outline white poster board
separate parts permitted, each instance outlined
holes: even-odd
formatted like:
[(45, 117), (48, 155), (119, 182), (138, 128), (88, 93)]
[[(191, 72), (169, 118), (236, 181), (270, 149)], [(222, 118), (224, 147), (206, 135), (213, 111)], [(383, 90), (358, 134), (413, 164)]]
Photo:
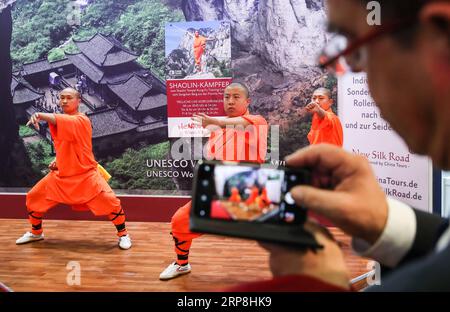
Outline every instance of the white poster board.
[(406, 203), (415, 208), (432, 213), (432, 164), (429, 158), (411, 153), (404, 142), (382, 117), (369, 93), (365, 74), (348, 74), (338, 78), (338, 110), (344, 133), (344, 148), (352, 153), (365, 156), (370, 162), (380, 184), (387, 195)]

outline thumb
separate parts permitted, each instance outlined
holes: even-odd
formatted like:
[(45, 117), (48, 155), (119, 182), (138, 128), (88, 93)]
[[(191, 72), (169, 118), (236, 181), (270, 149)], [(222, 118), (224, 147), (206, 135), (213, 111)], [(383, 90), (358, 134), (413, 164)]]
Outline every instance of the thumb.
[(297, 186), (291, 189), (290, 192), (297, 205), (301, 205), (310, 210), (333, 221), (339, 220), (342, 215), (343, 209), (345, 209), (348, 195), (339, 192), (321, 189), (310, 186), (303, 185), (301, 186)]

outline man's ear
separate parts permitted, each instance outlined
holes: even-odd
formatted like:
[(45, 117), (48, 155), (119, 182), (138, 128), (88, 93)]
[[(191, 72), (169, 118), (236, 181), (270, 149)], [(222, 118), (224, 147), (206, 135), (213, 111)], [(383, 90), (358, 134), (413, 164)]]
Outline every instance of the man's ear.
[(424, 49), (427, 56), (427, 66), (436, 89), (444, 89), (448, 90), (450, 74), (450, 2), (432, 2), (424, 6), (420, 13), (420, 20), (425, 32), (426, 43)]
[(434, 30), (441, 32), (448, 40), (450, 43), (450, 2), (431, 2), (423, 7), (420, 13), (420, 19), (423, 24), (436, 29)]
[(432, 18), (436, 16), (446, 17), (447, 21), (449, 21), (450, 19), (450, 3), (448, 2), (431, 2), (431, 3), (424, 5), (420, 13), (420, 16), (421, 20), (424, 20)]

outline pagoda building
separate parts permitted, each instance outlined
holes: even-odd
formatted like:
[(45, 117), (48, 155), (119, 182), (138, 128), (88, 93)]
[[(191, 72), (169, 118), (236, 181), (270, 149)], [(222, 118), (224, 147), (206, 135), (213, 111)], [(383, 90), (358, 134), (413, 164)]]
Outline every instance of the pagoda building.
[(37, 106), (41, 104), (45, 93), (36, 89), (26, 81), (19, 75), (13, 75), (12, 78), (11, 88), (11, 92), (13, 97), (13, 103), (16, 119), (20, 122), (26, 122), (28, 118), (27, 109), (31, 106)]
[(73, 40), (80, 52), (74, 54), (66, 53), (67, 57), (76, 68), (76, 76), (86, 75), (88, 79), (89, 91), (98, 94), (102, 100), (107, 100), (108, 92), (107, 83), (119, 83), (126, 80), (135, 73), (143, 75), (148, 71), (135, 62), (138, 57), (138, 55), (130, 51), (119, 42), (112, 37), (101, 34), (97, 34), (87, 40)]
[[(167, 140), (167, 108), (166, 87), (165, 83), (150, 71), (136, 62), (139, 55), (129, 50), (112, 36), (98, 33), (87, 40), (73, 40), (79, 51), (75, 53), (66, 53), (65, 59), (50, 63), (46, 60), (40, 60), (32, 63), (24, 64), (20, 72), (25, 80), (35, 87), (49, 88), (49, 75), (57, 74), (61, 76), (61, 82), (56, 86), (52, 85), (51, 88), (60, 90), (66, 87), (75, 87), (82, 77), (86, 80), (87, 89), (81, 91), (82, 103), (79, 109), (91, 119), (93, 130), (93, 145), (95, 153), (101, 156), (112, 155), (138, 143), (154, 144)], [(27, 110), (28, 114), (39, 109)]]

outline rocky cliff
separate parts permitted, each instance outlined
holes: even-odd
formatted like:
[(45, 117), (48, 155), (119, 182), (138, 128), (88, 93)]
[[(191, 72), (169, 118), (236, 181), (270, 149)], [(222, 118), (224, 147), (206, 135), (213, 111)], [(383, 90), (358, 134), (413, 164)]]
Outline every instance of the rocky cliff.
[[(231, 58), (230, 23), (224, 21), (217, 29), (207, 28), (194, 29), (190, 28), (183, 37), (177, 49), (172, 51), (167, 58), (166, 63), (166, 68), (168, 73), (168, 78), (198, 78), (198, 74), (194, 77), (194, 59), (193, 50), (194, 34), (197, 29), (201, 36), (208, 38), (205, 51), (205, 61), (207, 65), (210, 78), (227, 76), (230, 74), (223, 69), (230, 69), (231, 65), (230, 62)], [(169, 70), (181, 71), (181, 74), (177, 77), (172, 76)]]
[(297, 114), (298, 108), (303, 106), (308, 102), (314, 87), (325, 86), (335, 89), (333, 82), (316, 66), (317, 56), (327, 39), (325, 24), (326, 17), (324, 7), (323, 0), (185, 0), (182, 5), (183, 12), (187, 20), (229, 20), (231, 25), (232, 43), (232, 65), (234, 78), (246, 82), (252, 92), (252, 109), (268, 118), (271, 124), (279, 124), (285, 127), (294, 117), (302, 121), (303, 113)]
[(231, 24), (234, 43), (238, 44), (240, 49), (249, 52), (260, 55), (280, 70), (297, 73), (307, 66), (315, 66), (317, 53), (326, 41), (325, 22), (325, 13), (323, 7), (323, 0), (190, 0), (183, 2), (183, 11), (187, 20), (229, 20)]

